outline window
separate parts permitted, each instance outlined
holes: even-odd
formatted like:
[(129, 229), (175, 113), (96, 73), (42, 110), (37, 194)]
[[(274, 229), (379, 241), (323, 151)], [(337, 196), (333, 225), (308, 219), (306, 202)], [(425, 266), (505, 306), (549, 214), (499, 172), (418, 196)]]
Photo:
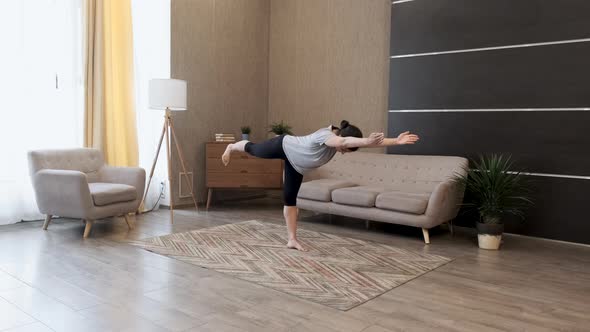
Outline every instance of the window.
[[(134, 71), (135, 77), (137, 130), (139, 145), (139, 165), (149, 172), (155, 155), (163, 124), (163, 111), (157, 111), (149, 108), (148, 99), (148, 84), (150, 79), (157, 78), (170, 78), (170, 0), (132, 0), (133, 35), (134, 43)], [(163, 146), (160, 155), (148, 195), (145, 202), (147, 209), (151, 208), (157, 200), (159, 196), (162, 182), (167, 182), (167, 165), (165, 149)]]
[(0, 151), (1, 155), (0, 172), (0, 224), (12, 223), (25, 219), (40, 218), (30, 183), (26, 153), (33, 149), (76, 147), (82, 146), (83, 121), (83, 93), (82, 0), (2, 0), (0, 4), (0, 104), (1, 110)]

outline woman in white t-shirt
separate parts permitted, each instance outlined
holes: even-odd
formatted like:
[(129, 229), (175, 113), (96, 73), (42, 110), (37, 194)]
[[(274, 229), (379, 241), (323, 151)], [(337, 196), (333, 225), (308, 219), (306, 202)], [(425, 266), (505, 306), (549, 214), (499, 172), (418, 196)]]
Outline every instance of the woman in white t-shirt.
[(285, 160), (283, 195), (284, 203), (284, 215), (288, 230), (288, 240), (287, 247), (299, 250), (305, 250), (298, 241), (296, 233), (297, 227), (298, 208), (296, 207), (297, 195), (303, 179), (303, 175), (308, 171), (319, 167), (330, 161), (337, 152), (345, 153), (355, 151), (362, 147), (380, 147), (409, 144), (413, 144), (419, 140), (418, 136), (405, 131), (396, 138), (385, 138), (383, 133), (373, 133), (368, 137), (364, 139), (360, 129), (343, 119), (340, 128), (331, 126), (320, 129), (310, 135), (302, 136), (281, 135), (260, 143), (253, 143), (245, 140), (228, 145), (222, 157), (223, 163), (227, 166), (230, 161), (232, 151), (246, 152), (256, 157), (268, 159), (280, 159)]

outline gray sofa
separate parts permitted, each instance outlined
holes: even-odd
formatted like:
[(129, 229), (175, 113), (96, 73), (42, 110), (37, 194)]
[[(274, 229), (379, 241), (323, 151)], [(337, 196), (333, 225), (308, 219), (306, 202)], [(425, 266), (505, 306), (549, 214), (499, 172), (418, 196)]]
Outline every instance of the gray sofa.
[(425, 242), (430, 243), (428, 229), (450, 221), (456, 217), (464, 194), (451, 179), (456, 174), (462, 174), (468, 164), (467, 159), (459, 157), (398, 155), (357, 152), (334, 156), (332, 161), (306, 175), (298, 196), (297, 205), (301, 209), (368, 220), (407, 225), (422, 228)]
[(137, 167), (113, 167), (105, 165), (102, 154), (99, 150), (81, 148), (77, 149), (53, 150), (41, 150), (29, 152), (29, 167), (39, 211), (47, 216), (42, 229), (46, 230), (53, 216), (83, 219), (86, 224), (83, 237), (88, 237), (92, 227), (94, 220), (116, 216), (124, 216), (129, 228), (134, 228), (128, 214), (136, 211), (142, 199), (145, 183), (145, 170)]

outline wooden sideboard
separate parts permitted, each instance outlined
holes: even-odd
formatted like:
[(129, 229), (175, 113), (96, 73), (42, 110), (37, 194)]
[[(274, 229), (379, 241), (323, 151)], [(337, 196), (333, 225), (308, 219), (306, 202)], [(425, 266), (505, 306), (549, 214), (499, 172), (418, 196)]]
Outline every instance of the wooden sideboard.
[(208, 189), (208, 194), (206, 208), (209, 209), (213, 189), (238, 189), (243, 188), (270, 189), (278, 189), (282, 188), (283, 182), (283, 161), (276, 159), (260, 159), (243, 152), (233, 152), (229, 166), (224, 166), (221, 160), (221, 156), (229, 143), (225, 142), (208, 142), (206, 145), (206, 185)]

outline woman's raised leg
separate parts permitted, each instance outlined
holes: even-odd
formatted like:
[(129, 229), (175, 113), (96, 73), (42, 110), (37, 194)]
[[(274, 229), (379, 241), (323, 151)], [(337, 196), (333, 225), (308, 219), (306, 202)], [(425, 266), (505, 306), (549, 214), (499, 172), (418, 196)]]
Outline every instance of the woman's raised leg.
[(247, 140), (243, 140), (235, 143), (229, 144), (228, 145), (225, 151), (222, 156), (222, 162), (226, 167), (229, 163), (231, 159), (231, 153), (234, 152), (244, 152), (246, 144), (250, 142)]
[(282, 146), (283, 136), (278, 136), (259, 143), (253, 143), (245, 140), (235, 143), (229, 144), (222, 156), (222, 162), (227, 166), (230, 161), (232, 152), (246, 152), (255, 157), (267, 159), (286, 159)]

